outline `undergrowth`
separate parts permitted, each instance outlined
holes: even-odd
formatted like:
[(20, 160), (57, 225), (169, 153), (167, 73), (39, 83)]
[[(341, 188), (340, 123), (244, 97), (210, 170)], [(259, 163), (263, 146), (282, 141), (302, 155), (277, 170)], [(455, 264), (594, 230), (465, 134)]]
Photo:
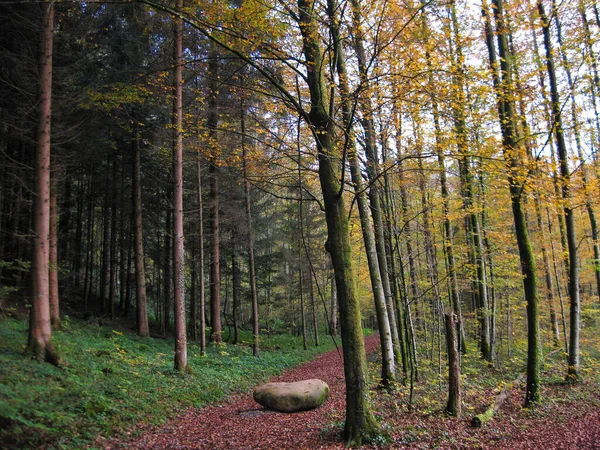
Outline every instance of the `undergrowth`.
[(310, 359), (318, 353), (332, 348), (331, 339), (324, 339), (320, 347), (303, 351), (301, 339), (286, 335), (277, 335), (263, 339), (260, 358), (252, 357), (251, 335), (242, 334), (242, 345), (223, 344), (209, 347), (202, 357), (198, 343), (188, 342), (188, 362), (192, 373), (183, 374), (173, 371), (173, 339), (142, 338), (105, 327), (67, 320), (65, 330), (53, 333), (54, 345), (66, 365), (59, 368), (27, 358), (23, 355), (27, 334), (27, 324), (23, 320), (2, 319), (0, 326), (0, 448), (80, 448), (92, 445), (97, 437), (118, 436), (142, 429), (144, 425), (155, 425), (175, 416), (187, 407), (198, 407), (221, 400), (229, 394), (246, 391), (270, 377)]
[[(506, 388), (511, 388), (511, 396), (520, 406), (524, 403), (526, 372), (527, 344), (524, 327), (514, 333), (509, 346), (506, 339), (498, 347), (494, 364), (482, 360), (473, 336), (469, 336), (467, 353), (461, 357), (462, 414), (458, 421), (446, 415), (444, 410), (448, 396), (448, 374), (445, 341), (438, 346), (419, 338), (419, 378), (414, 383), (412, 397), (409, 376), (402, 382), (402, 373), (398, 377), (399, 383), (391, 393), (376, 387), (381, 368), (379, 357), (370, 363), (371, 379), (374, 383), (373, 397), (380, 422), (392, 427), (391, 435), (395, 437), (397, 444), (419, 448), (451, 443), (451, 436), (444, 436), (448, 429), (457, 427), (456, 422), (470, 423), (471, 418), (489, 408), (499, 393)], [(543, 351), (540, 377), (542, 390), (541, 401), (530, 408), (521, 408), (511, 412), (525, 418), (562, 420), (562, 407), (576, 408), (585, 411), (600, 408), (600, 348), (599, 344), (600, 328), (600, 305), (587, 303), (582, 309), (581, 346), (581, 378), (578, 383), (568, 383), (566, 379), (567, 369), (566, 354), (563, 341), (555, 347), (548, 325), (543, 323), (542, 345)], [(495, 418), (479, 435), (474, 430), (472, 438), (476, 439), (502, 433), (495, 429)], [(462, 445), (477, 447), (484, 444), (464, 441)], [(497, 412), (497, 417), (502, 417), (504, 408)], [(427, 418), (436, 418), (433, 422)]]

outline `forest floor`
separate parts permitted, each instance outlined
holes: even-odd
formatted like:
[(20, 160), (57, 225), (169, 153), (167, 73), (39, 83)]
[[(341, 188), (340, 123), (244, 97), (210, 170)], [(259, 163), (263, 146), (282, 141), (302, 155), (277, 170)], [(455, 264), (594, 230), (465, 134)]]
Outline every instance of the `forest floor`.
[[(578, 384), (564, 384), (557, 368), (555, 374), (550, 369), (544, 373), (543, 399), (537, 407), (522, 409), (523, 384), (515, 384), (511, 389), (510, 395), (494, 418), (482, 428), (471, 427), (471, 416), (483, 411), (494, 401), (499, 389), (507, 389), (507, 383), (497, 384), (497, 369), (488, 368), (489, 374), (477, 374), (495, 380), (480, 388), (481, 382), (464, 382), (463, 415), (458, 419), (445, 416), (442, 410), (446, 397), (441, 379), (427, 388), (415, 389), (412, 405), (412, 412), (408, 412), (408, 388), (401, 386), (391, 394), (373, 387), (374, 410), (389, 438), (374, 447), (381, 448), (404, 448), (427, 449), (435, 448), (528, 449), (600, 449), (600, 393), (597, 373), (590, 373)], [(251, 393), (232, 395), (226, 401), (199, 409), (192, 409), (165, 425), (147, 429), (131, 430), (132, 440), (114, 439), (96, 441), (97, 446), (114, 449), (132, 448), (143, 449), (344, 449), (340, 434), (343, 425), (345, 404), (345, 387), (341, 354), (334, 350), (296, 368), (287, 371), (271, 380), (288, 382), (317, 377), (327, 382), (331, 389), (330, 397), (320, 409), (292, 414), (280, 413), (264, 409), (254, 402)], [(366, 347), (371, 360), (376, 359), (378, 335), (366, 337)], [(376, 361), (371, 361), (371, 371), (375, 376), (378, 365)], [(476, 378), (475, 373), (466, 377)]]

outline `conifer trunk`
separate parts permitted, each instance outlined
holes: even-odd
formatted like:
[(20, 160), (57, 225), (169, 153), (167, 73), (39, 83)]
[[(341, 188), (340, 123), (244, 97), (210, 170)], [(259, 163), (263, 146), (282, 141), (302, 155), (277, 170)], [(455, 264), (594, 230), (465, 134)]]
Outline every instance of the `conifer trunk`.
[[(174, 79), (175, 87), (174, 110), (174, 130), (175, 136), (173, 162), (173, 210), (174, 214), (173, 223), (173, 271), (174, 301), (175, 339), (174, 369), (180, 371), (187, 370), (187, 343), (185, 313), (185, 280), (184, 276), (185, 264), (183, 219), (183, 109), (182, 105), (183, 97), (183, 78), (182, 74), (183, 66), (183, 22), (181, 18), (175, 18), (175, 74)], [(177, 7), (181, 9), (183, 5), (183, 0), (178, 0)]]
[(144, 337), (149, 336), (149, 330), (147, 310), (147, 300), (146, 293), (144, 251), (142, 211), (141, 177), (140, 173), (141, 169), (141, 161), (140, 138), (137, 131), (133, 135), (134, 157), (134, 175), (133, 180), (134, 202), (133, 206), (134, 212), (134, 238), (135, 268), (136, 290), (136, 320), (137, 332), (139, 336)]
[(251, 197), (250, 184), (248, 176), (247, 158), (247, 154), (245, 142), (246, 129), (245, 122), (245, 107), (242, 101), (241, 110), (242, 117), (241, 120), (242, 142), (242, 158), (244, 182), (245, 205), (248, 230), (248, 257), (250, 284), (252, 303), (252, 318), (253, 340), (253, 355), (258, 357), (260, 352), (259, 345), (259, 321), (258, 294), (256, 282), (256, 275), (254, 251), (254, 235), (252, 217)]
[(58, 232), (57, 188), (57, 179), (58, 175), (56, 166), (52, 165), (50, 176), (50, 203), (49, 210), (50, 216), (49, 221), (49, 294), (50, 312), (51, 326), (53, 330), (57, 330), (61, 328), (59, 301), (58, 270), (58, 240), (57, 236)]
[(51, 340), (51, 323), (49, 297), (49, 241), (50, 213), (49, 209), (50, 195), (50, 166), (51, 120), (52, 71), (53, 34), (54, 30), (54, 1), (44, 1), (41, 6), (42, 10), (42, 22), (39, 89), (38, 96), (39, 109), (38, 114), (39, 121), (36, 136), (35, 187), (35, 193), (33, 211), (33, 228), (34, 236), (32, 264), (31, 268), (32, 278), (32, 307), (30, 313), (30, 319), (27, 352), (40, 361), (46, 361), (57, 365), (61, 362), (53, 348)]
[(205, 292), (206, 288), (205, 283), (204, 268), (205, 264), (204, 235), (203, 208), (204, 204), (202, 194), (202, 185), (201, 162), (199, 154), (196, 161), (197, 179), (198, 213), (198, 252), (199, 256), (197, 261), (198, 267), (197, 269), (199, 282), (198, 283), (198, 293), (199, 301), (197, 307), (200, 313), (199, 315), (200, 327), (199, 331), (200, 335), (200, 346), (201, 354), (204, 355), (206, 350), (206, 329)]

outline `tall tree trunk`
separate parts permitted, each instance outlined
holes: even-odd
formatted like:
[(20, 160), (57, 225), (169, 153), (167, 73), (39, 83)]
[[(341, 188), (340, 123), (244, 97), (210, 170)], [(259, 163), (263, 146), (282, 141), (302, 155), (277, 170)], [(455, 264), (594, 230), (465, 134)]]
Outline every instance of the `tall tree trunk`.
[(330, 336), (337, 336), (338, 332), (338, 311), (337, 304), (338, 306), (337, 297), (337, 292), (335, 284), (335, 278), (331, 277), (331, 283), (330, 290), (331, 292), (330, 296), (331, 300), (330, 305), (329, 331)]
[(336, 15), (337, 6), (335, 1), (328, 0), (328, 11), (330, 18), (330, 26), (334, 40), (335, 62), (339, 78), (340, 92), (342, 97), (343, 123), (346, 134), (346, 140), (345, 145), (348, 149), (351, 175), (357, 202), (363, 238), (376, 311), (382, 356), (382, 367), (381, 378), (383, 386), (391, 386), (395, 380), (395, 359), (392, 335), (379, 263), (374, 230), (369, 211), (369, 206), (362, 179), (356, 147), (356, 141), (352, 125), (353, 120), (345, 61), (345, 54), (339, 38), (339, 20)]
[(147, 310), (147, 304), (145, 275), (144, 249), (142, 215), (142, 200), (141, 179), (140, 175), (141, 167), (141, 160), (140, 139), (139, 132), (136, 130), (133, 137), (134, 155), (133, 189), (134, 231), (135, 274), (136, 282), (136, 319), (137, 332), (139, 336), (145, 337), (149, 335), (149, 330)]
[(546, 53), (546, 62), (549, 79), (551, 95), (551, 105), (553, 121), (553, 129), (555, 137), (560, 168), (561, 182), (561, 190), (565, 220), (567, 242), (569, 254), (569, 278), (568, 282), (570, 301), (570, 330), (568, 364), (568, 379), (579, 380), (580, 313), (579, 273), (574, 213), (571, 203), (571, 192), (570, 169), (568, 163), (568, 155), (562, 122), (562, 109), (558, 90), (548, 18), (545, 13), (542, 1), (537, 0), (537, 8), (541, 19)]
[(313, 329), (315, 342), (315, 346), (318, 347), (319, 345), (319, 332), (318, 319), (316, 299), (315, 300), (313, 281), (312, 273), (309, 273), (309, 294), (311, 302), (312, 315)]
[[(185, 262), (183, 216), (183, 109), (182, 105), (183, 97), (183, 22), (182, 18), (175, 18), (175, 68), (174, 79), (175, 87), (174, 110), (174, 135), (173, 176), (173, 207), (174, 211), (173, 226), (173, 268), (175, 339), (174, 369), (180, 371), (187, 370), (187, 343), (185, 313)], [(182, 9), (184, 0), (177, 0), (177, 8)]]
[(53, 164), (51, 164), (50, 182), (49, 229), (49, 294), (50, 314), (51, 326), (53, 330), (57, 330), (61, 328), (61, 324), (59, 302), (59, 297), (58, 274), (59, 270), (58, 253), (58, 240), (57, 236), (58, 232), (57, 187), (58, 168)]
[(394, 300), (390, 283), (387, 253), (385, 243), (381, 193), (380, 184), (380, 169), (371, 97), (370, 75), (368, 71), (368, 62), (365, 49), (362, 11), (362, 6), (360, 0), (351, 0), (352, 12), (353, 33), (354, 37), (353, 42), (355, 51), (358, 61), (358, 65), (361, 88), (358, 100), (362, 110), (361, 124), (364, 130), (364, 148), (367, 160), (367, 174), (369, 182), (368, 196), (370, 204), (378, 263), (381, 281), (385, 298), (388, 320), (391, 325), (390, 330), (396, 358), (400, 355), (399, 337), (394, 304)]
[(200, 155), (197, 156), (197, 184), (198, 206), (198, 245), (199, 257), (197, 262), (198, 266), (197, 270), (199, 279), (198, 293), (199, 299), (198, 306), (200, 313), (200, 331), (201, 354), (204, 355), (206, 350), (206, 324), (205, 293), (205, 281), (204, 270), (205, 262), (204, 237), (203, 208), (204, 204), (202, 196), (202, 187), (201, 160)]
[(306, 119), (313, 132), (318, 152), (319, 176), (325, 210), (328, 236), (326, 248), (330, 254), (335, 274), (338, 297), (346, 384), (346, 415), (343, 436), (348, 445), (357, 445), (379, 436), (380, 430), (371, 410), (367, 377), (367, 367), (361, 316), (352, 261), (352, 251), (349, 238), (348, 218), (343, 195), (342, 182), (338, 168), (340, 152), (336, 150), (335, 139), (336, 129), (328, 112), (329, 101), (323, 73), (323, 64), (317, 18), (314, 14), (315, 6), (314, 0), (298, 0), (299, 25), (302, 36), (303, 53), (306, 59), (307, 77), (311, 100), (311, 109)]
[(485, 18), (487, 44), (494, 85), (496, 92), (504, 155), (508, 168), (508, 177), (515, 230), (519, 252), (524, 291), (526, 304), (528, 331), (527, 381), (525, 400), (525, 405), (528, 406), (539, 401), (540, 393), (540, 377), (539, 379), (541, 349), (540, 345), (538, 311), (538, 294), (535, 256), (530, 243), (528, 230), (524, 212), (522, 195), (524, 187), (521, 181), (515, 176), (522, 165), (520, 154), (522, 152), (517, 132), (512, 75), (513, 68), (511, 64), (512, 56), (508, 49), (507, 39), (502, 0), (493, 0), (500, 61), (500, 76), (498, 72), (498, 65), (493, 38), (493, 33), (486, 4), (483, 10)]
[(115, 316), (116, 279), (117, 265), (117, 249), (116, 245), (117, 237), (117, 225), (118, 221), (117, 206), (117, 201), (118, 197), (117, 192), (117, 184), (118, 172), (117, 155), (115, 155), (113, 163), (111, 187), (111, 218), (110, 245), (109, 272), (108, 311), (112, 320)]
[[(102, 215), (102, 265), (99, 282), (100, 288), (100, 312), (105, 315), (109, 310), (108, 296), (110, 288), (110, 229), (111, 219), (110, 198), (111, 186), (110, 181), (111, 177), (107, 176), (104, 183), (104, 203)], [(110, 167), (105, 170), (109, 171)]]
[(33, 223), (34, 239), (31, 271), (32, 275), (32, 307), (30, 313), (30, 321), (27, 351), (40, 361), (45, 361), (58, 365), (60, 360), (51, 343), (51, 326), (49, 296), (49, 233), (50, 169), (51, 121), (52, 71), (53, 34), (54, 30), (54, 1), (43, 1), (42, 6), (42, 32), (41, 37), (40, 74), (38, 98), (39, 111), (38, 115), (39, 121), (36, 135), (35, 192), (33, 211), (34, 218)]
[(445, 322), (447, 349), (448, 353), (449, 377), (449, 391), (447, 404), (445, 410), (450, 415), (458, 417), (461, 413), (461, 403), (460, 372), (459, 353), (457, 335), (457, 317), (452, 311), (445, 313)]
[(126, 210), (125, 193), (126, 189), (125, 180), (126, 169), (125, 164), (125, 158), (124, 156), (121, 176), (119, 202), (120, 206), (119, 225), (119, 245), (120, 249), (119, 256), (119, 309), (121, 316), (127, 317), (125, 311), (127, 277), (127, 257), (130, 253), (131, 245), (129, 238), (131, 234), (130, 229), (131, 224), (127, 224), (126, 219)]
[(164, 233), (163, 266), (163, 282), (162, 311), (161, 332), (162, 336), (166, 336), (166, 332), (171, 329), (171, 316), (173, 269), (172, 258), (173, 254), (172, 245), (173, 242), (172, 235), (173, 228), (172, 223), (173, 215), (172, 200), (173, 196), (172, 189), (168, 189), (168, 198), (171, 197), (166, 209)]
[(211, 341), (217, 343), (222, 342), (221, 305), (220, 290), (221, 286), (220, 277), (220, 248), (219, 201), (219, 168), (217, 164), (217, 130), (219, 118), (218, 113), (218, 92), (219, 64), (217, 50), (213, 47), (210, 52), (208, 62), (210, 95), (208, 101), (208, 112), (207, 125), (214, 155), (209, 167), (210, 181), (210, 224), (212, 240), (211, 245), (210, 273), (211, 321)]
[(245, 142), (246, 133), (245, 118), (245, 106), (242, 100), (241, 109), (242, 152), (242, 158), (244, 182), (244, 187), (245, 205), (248, 231), (249, 273), (249, 280), (251, 292), (252, 304), (252, 318), (253, 340), (253, 355), (258, 357), (260, 352), (259, 345), (259, 321), (258, 294), (256, 280), (256, 275), (254, 251), (254, 235), (252, 217), (251, 194), (248, 170), (247, 152)]
[(493, 349), (491, 345), (490, 330), (490, 312), (487, 288), (487, 284), (482, 237), (482, 232), (474, 201), (474, 185), (471, 165), (472, 161), (468, 145), (467, 129), (465, 116), (466, 96), (464, 65), (464, 58), (456, 11), (456, 5), (453, 1), (450, 8), (453, 26), (453, 38), (455, 42), (455, 50), (456, 56), (453, 60), (453, 75), (455, 86), (455, 98), (452, 111), (454, 122), (454, 131), (456, 135), (459, 158), (459, 167), (463, 205), (466, 215), (466, 225), (472, 248), (471, 252), (472, 264), (476, 267), (475, 288), (475, 294), (477, 306), (477, 314), (480, 326), (480, 350), (483, 358), (489, 361), (493, 360)]
[(239, 323), (241, 296), (241, 282), (239, 258), (238, 254), (236, 233), (234, 233), (233, 239), (232, 260), (232, 297), (233, 301), (232, 310), (234, 334), (233, 344), (237, 345), (239, 342)]

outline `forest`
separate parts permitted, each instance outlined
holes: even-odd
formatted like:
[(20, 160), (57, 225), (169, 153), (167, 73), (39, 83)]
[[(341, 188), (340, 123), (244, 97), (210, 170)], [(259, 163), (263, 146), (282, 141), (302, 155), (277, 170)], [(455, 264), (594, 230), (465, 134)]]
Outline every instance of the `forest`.
[[(245, 441), (202, 441), (196, 436), (180, 448), (333, 448), (369, 446), (407, 448), (592, 448), (600, 442), (600, 240), (597, 220), (600, 174), (600, 10), (595, 0), (279, 0), (271, 3), (258, 0), (1, 0), (0, 33), (0, 448), (174, 448), (176, 441), (145, 441), (156, 427), (176, 423), (192, 408), (206, 410), (208, 424), (212, 407), (273, 377), (327, 378), (333, 393), (306, 441), (266, 441), (248, 431)], [(211, 435), (252, 428), (250, 408), (236, 412), (246, 423), (224, 422)], [(256, 420), (297, 427), (258, 410)]]

